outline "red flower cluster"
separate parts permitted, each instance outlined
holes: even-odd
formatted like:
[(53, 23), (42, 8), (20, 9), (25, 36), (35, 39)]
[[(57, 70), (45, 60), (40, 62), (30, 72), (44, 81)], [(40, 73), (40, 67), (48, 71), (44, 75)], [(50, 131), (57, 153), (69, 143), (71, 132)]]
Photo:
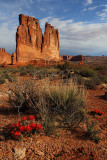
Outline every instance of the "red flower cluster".
[(95, 109), (91, 111), (90, 114), (95, 115), (104, 115), (104, 112), (102, 112), (98, 110)]
[(33, 121), (35, 121), (35, 116), (30, 116), (27, 118), (28, 117), (23, 117), (22, 120), (17, 123), (13, 124), (13, 122), (10, 126), (10, 133), (12, 136), (13, 137), (17, 139), (22, 136), (28, 136), (34, 133), (35, 133), (36, 130), (43, 129), (42, 125), (41, 124), (37, 124)]

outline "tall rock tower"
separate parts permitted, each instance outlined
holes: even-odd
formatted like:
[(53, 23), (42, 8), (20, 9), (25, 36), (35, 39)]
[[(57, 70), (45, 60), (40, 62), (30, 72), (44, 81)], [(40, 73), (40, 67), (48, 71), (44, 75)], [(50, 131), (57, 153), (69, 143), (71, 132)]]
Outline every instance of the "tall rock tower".
[(17, 62), (20, 63), (25, 63), (30, 61), (28, 60), (32, 60), (37, 58), (41, 56), (42, 39), (42, 32), (40, 27), (40, 23), (39, 25), (38, 20), (32, 17), (26, 16), (22, 14), (20, 15), (19, 16), (19, 22), (20, 24), (17, 30), (16, 37), (16, 52), (17, 56), (16, 54)]
[(59, 59), (59, 47), (60, 49), (59, 44), (59, 34), (57, 29), (54, 29), (54, 27), (47, 23), (46, 22), (44, 36), (42, 47), (42, 50), (43, 54), (48, 54), (49, 57), (50, 55), (50, 59), (53, 58), (54, 59), (55, 58)]
[(19, 16), (19, 22), (20, 24), (17, 30), (16, 37), (16, 62), (19, 63), (31, 63), (29, 62), (33, 60), (44, 59), (44, 60), (47, 59), (59, 60), (59, 35), (58, 30), (54, 29), (54, 27), (47, 23), (46, 22), (44, 35), (43, 37), (42, 33), (38, 19), (21, 14)]

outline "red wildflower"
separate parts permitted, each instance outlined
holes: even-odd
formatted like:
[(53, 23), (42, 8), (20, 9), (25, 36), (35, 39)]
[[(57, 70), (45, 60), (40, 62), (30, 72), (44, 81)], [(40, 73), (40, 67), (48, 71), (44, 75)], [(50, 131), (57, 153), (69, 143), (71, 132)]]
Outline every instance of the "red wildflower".
[(104, 115), (104, 112), (99, 112), (103, 115)]
[(13, 122), (10, 126), (10, 128), (11, 130), (14, 126)]
[(96, 110), (94, 110), (97, 114), (99, 111), (95, 109)]
[(11, 134), (14, 134), (14, 131), (11, 131)]
[(35, 116), (30, 116), (29, 115), (28, 120), (32, 120), (35, 119)]
[(14, 128), (14, 132), (15, 131), (18, 129)]
[(36, 124), (36, 129), (43, 129), (42, 125), (40, 124)]
[(33, 129), (34, 127), (35, 129), (36, 125), (35, 123), (31, 123), (30, 125)]
[(25, 127), (26, 131), (30, 132), (32, 129), (29, 125)]
[(21, 122), (19, 122), (14, 125), (17, 127), (19, 127), (20, 123)]
[(21, 125), (19, 128), (20, 131), (23, 132), (25, 131), (25, 126)]
[(21, 132), (20, 131), (16, 131), (14, 134), (14, 136), (19, 136)]
[(104, 112), (100, 112), (99, 110), (98, 114), (100, 115), (104, 115)]
[(27, 119), (27, 117), (23, 117), (22, 120), (23, 121)]

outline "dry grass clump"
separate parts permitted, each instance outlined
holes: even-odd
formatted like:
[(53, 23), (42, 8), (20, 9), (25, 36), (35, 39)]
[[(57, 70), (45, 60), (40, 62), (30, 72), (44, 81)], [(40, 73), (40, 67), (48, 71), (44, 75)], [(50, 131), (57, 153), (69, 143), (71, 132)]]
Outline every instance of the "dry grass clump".
[(37, 81), (34, 79), (30, 79), (29, 81), (25, 81), (21, 83), (17, 82), (18, 83), (13, 83), (11, 87), (9, 87), (11, 91), (11, 93), (9, 96), (10, 101), (11, 105), (17, 108), (19, 112), (22, 112), (29, 109), (30, 110), (34, 110), (35, 112), (40, 114), (45, 131), (47, 133), (51, 132), (53, 127), (55, 127), (55, 123), (58, 119), (59, 116), (62, 120), (61, 123), (65, 124), (65, 123), (70, 127), (74, 125), (78, 125), (84, 118), (83, 113), (83, 109), (85, 109), (86, 108), (84, 94), (84, 90), (77, 87), (77, 85), (71, 80), (64, 84), (62, 80), (61, 81), (56, 83), (52, 82), (47, 78), (47, 79)]
[(65, 82), (64, 80), (60, 80), (56, 82), (54, 81), (50, 81), (49, 77), (46, 78), (41, 80), (32, 79), (22, 82), (18, 82), (12, 83), (9, 87), (11, 91), (10, 96), (9, 94), (9, 99), (12, 106), (18, 109), (19, 114), (24, 111), (28, 110), (33, 112), (33, 114), (38, 114), (40, 115), (42, 126), (43, 124), (44, 132), (47, 134), (55, 133), (58, 128), (63, 128), (67, 127), (68, 128), (76, 127), (82, 128), (80, 127), (81, 122), (85, 124), (86, 124), (86, 130), (84, 130), (87, 136), (96, 142), (100, 141), (99, 135), (98, 137), (99, 132), (100, 131), (95, 128), (95, 124), (89, 122), (89, 119), (86, 114), (85, 94), (84, 88), (79, 88), (74, 81), (70, 79)]

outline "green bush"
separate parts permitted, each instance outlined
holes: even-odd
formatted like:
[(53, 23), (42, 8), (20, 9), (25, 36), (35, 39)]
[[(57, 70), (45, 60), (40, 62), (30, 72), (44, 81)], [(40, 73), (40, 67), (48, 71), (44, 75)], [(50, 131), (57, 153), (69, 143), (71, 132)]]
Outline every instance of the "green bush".
[(57, 66), (55, 66), (61, 70), (67, 70), (71, 69), (71, 67), (70, 62), (66, 61), (62, 64), (57, 64)]
[(80, 75), (84, 77), (95, 77), (97, 74), (98, 73), (94, 70), (90, 68), (83, 68), (81, 69), (80, 70)]

